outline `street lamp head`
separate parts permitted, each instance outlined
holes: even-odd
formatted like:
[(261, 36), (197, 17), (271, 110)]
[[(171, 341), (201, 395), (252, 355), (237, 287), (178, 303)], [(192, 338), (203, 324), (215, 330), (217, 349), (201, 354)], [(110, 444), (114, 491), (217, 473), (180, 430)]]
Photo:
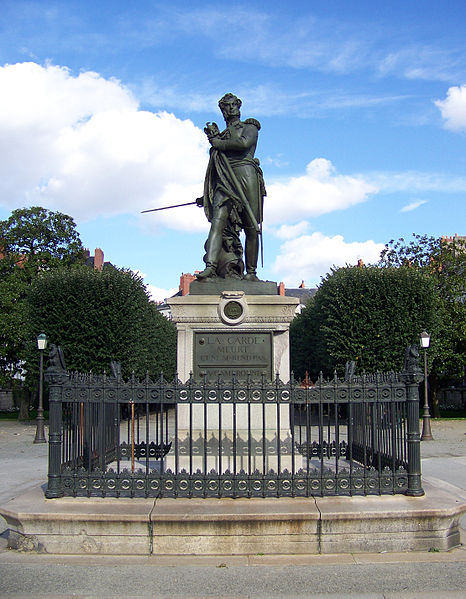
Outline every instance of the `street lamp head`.
[(426, 349), (429, 347), (430, 343), (430, 335), (425, 331), (423, 331), (420, 336), (420, 344), (422, 348)]
[(46, 349), (47, 345), (47, 335), (46, 337), (45, 333), (42, 333), (37, 336), (37, 345), (39, 350), (42, 351)]

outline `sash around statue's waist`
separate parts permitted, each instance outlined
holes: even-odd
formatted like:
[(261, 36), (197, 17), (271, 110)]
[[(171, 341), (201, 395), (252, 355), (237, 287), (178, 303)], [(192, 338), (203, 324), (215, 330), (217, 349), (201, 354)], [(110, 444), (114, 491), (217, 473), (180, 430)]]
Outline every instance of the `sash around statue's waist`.
[(251, 166), (256, 170), (260, 171), (259, 161), (257, 159), (249, 158), (242, 158), (240, 159), (230, 158), (226, 156), (225, 157), (228, 161), (233, 169), (242, 167), (247, 166)]

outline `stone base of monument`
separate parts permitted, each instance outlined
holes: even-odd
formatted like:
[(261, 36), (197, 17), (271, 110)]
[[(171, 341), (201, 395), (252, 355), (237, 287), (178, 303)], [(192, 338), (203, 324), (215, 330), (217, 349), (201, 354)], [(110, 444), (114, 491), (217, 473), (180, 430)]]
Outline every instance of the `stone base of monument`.
[(253, 379), (263, 377), (271, 381), (277, 374), (284, 383), (289, 380), (290, 373), (289, 356), (289, 327), (299, 302), (297, 298), (275, 295), (248, 295), (242, 290), (231, 290), (209, 295), (192, 295), (170, 298), (168, 302), (171, 308), (173, 321), (177, 328), (177, 366), (179, 380), (186, 381), (192, 373), (197, 380), (217, 381), (219, 376), (224, 380), (230, 380), (234, 377), (238, 381), (245, 381), (248, 376)]
[[(270, 469), (277, 471), (278, 467), (277, 445), (289, 447), (289, 451), (284, 451), (280, 458), (281, 467), (291, 469), (290, 405), (237, 405), (213, 404), (207, 406), (201, 405), (187, 406), (178, 404), (178, 438), (179, 456), (179, 469), (194, 470), (213, 469), (220, 474), (228, 470), (232, 472), (241, 470), (252, 471), (257, 470), (266, 472)], [(174, 468), (174, 456), (166, 455), (166, 468)], [(206, 465), (203, 460), (204, 447), (208, 447)], [(251, 463), (248, 463), (248, 454), (252, 454)], [(192, 433), (189, 425), (192, 422)], [(192, 453), (193, 447), (198, 449)]]
[[(236, 386), (259, 379), (271, 382), (277, 375), (284, 383), (290, 378), (289, 349), (289, 327), (298, 303), (298, 299), (277, 295), (277, 283), (267, 282), (229, 281), (222, 280), (221, 284), (208, 281), (191, 283), (191, 295), (171, 298), (169, 302), (177, 329), (177, 360), (178, 378), (184, 382), (192, 375), (196, 382), (222, 383), (234, 382)], [(233, 417), (233, 407), (223, 403), (219, 419), (219, 404), (203, 405), (178, 405), (178, 437), (182, 442), (184, 437), (197, 442), (208, 434), (205, 440), (209, 442), (213, 434), (230, 444), (236, 439), (263, 439), (266, 444), (279, 438), (283, 440), (290, 435), (289, 406), (265, 406), (263, 414), (261, 406), (236, 405)], [(217, 472), (243, 468), (242, 459), (238, 454), (235, 465), (229, 455), (209, 456), (207, 469), (215, 468)], [(181, 457), (179, 468), (203, 468), (202, 458)], [(267, 458), (266, 467), (277, 469), (277, 458)], [(262, 469), (261, 455), (257, 455), (257, 467)]]
[(460, 544), (459, 519), (466, 510), (466, 497), (464, 491), (451, 486), (445, 491), (445, 483), (431, 479), (424, 482), (425, 496), (416, 498), (399, 495), (391, 496), (259, 499), (115, 499), (77, 498), (45, 499), (42, 488), (36, 488), (15, 498), (0, 508), (0, 513), (6, 520), (9, 527), (8, 547), (25, 551), (59, 554), (86, 554), (175, 556), (291, 555), (448, 550)]

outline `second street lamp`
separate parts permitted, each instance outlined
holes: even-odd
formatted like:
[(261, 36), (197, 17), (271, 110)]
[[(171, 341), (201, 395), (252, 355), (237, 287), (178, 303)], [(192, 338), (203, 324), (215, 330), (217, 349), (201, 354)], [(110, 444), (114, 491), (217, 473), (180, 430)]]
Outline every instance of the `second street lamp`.
[(43, 404), (43, 353), (47, 346), (47, 339), (46, 334), (42, 333), (37, 336), (37, 345), (40, 355), (39, 389), (39, 400), (37, 418), (36, 433), (34, 443), (46, 443), (44, 427)]
[(424, 351), (424, 396), (423, 419), (423, 426), (422, 431), (421, 440), (434, 440), (431, 432), (430, 415), (428, 400), (428, 391), (427, 368), (427, 350), (430, 344), (430, 335), (426, 331), (422, 331), (420, 338), (420, 344)]

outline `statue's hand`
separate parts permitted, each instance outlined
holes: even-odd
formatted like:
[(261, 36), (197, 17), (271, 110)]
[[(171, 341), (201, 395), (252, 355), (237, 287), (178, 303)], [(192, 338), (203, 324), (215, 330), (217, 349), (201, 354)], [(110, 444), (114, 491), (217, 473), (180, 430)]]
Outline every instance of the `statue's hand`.
[(195, 199), (197, 207), (203, 207), (204, 203), (204, 199), (203, 196)]
[(209, 121), (204, 129), (204, 130), (209, 140), (209, 141), (213, 138), (219, 135), (220, 133), (218, 126), (215, 122), (211, 123)]

